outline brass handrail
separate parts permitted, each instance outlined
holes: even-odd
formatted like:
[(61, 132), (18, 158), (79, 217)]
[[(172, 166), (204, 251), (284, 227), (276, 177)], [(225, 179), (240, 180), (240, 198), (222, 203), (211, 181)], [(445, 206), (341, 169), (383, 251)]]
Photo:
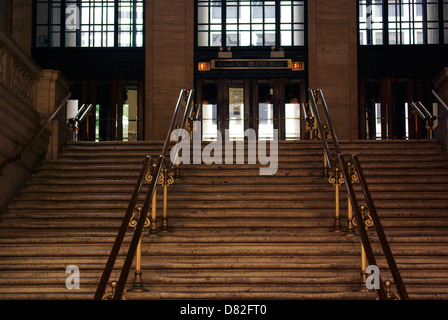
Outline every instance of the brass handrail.
[[(411, 106), (416, 114), (418, 114), (423, 121), (424, 119), (426, 126), (425, 126), (429, 131), (431, 140), (433, 137), (434, 123), (437, 119), (437, 117), (431, 114), (424, 106), (419, 100), (418, 102), (418, 106), (415, 102), (411, 102)], [(415, 121), (415, 123), (416, 135), (418, 139), (418, 121), (416, 116)]]
[[(358, 176), (369, 211), (374, 224), (377, 235), (380, 242), (391, 273), (396, 285), (401, 299), (408, 300), (409, 298), (406, 289), (399, 271), (395, 260), (386, 237), (379, 217), (370, 192), (360, 163), (357, 154), (352, 155), (352, 160), (356, 170), (358, 174)], [(354, 192), (352, 194), (354, 199), (355, 197)], [(348, 184), (352, 184), (349, 180)], [(353, 188), (349, 189), (353, 192)], [(356, 212), (357, 205), (355, 209)]]
[[(376, 265), (375, 257), (370, 242), (368, 235), (364, 226), (364, 222), (360, 212), (351, 176), (347, 169), (348, 165), (343, 156), (338, 139), (335, 133), (328, 110), (328, 108), (322, 92), (319, 88), (317, 92), (322, 103), (322, 107), (325, 114), (328, 127), (330, 131), (335, 149), (337, 154), (335, 162), (331, 162), (328, 142), (326, 138), (326, 132), (324, 132), (322, 123), (314, 96), (314, 91), (309, 90), (312, 109), (317, 120), (317, 126), (321, 137), (329, 167), (333, 170), (341, 170), (347, 191), (354, 216), (356, 220), (362, 244), (368, 261), (370, 265)], [(365, 177), (358, 159), (357, 155), (352, 155), (352, 159), (358, 174), (358, 178), (361, 184), (364, 195), (366, 201), (376, 229), (377, 234), (387, 261), (390, 270), (398, 289), (400, 298), (404, 300), (409, 299), (408, 295), (386, 237), (366, 182)], [(380, 280), (380, 287), (376, 291), (379, 299), (383, 300), (388, 299), (383, 283)]]
[(432, 93), (435, 97), (446, 110), (447, 112), (448, 110), (448, 106), (446, 102), (440, 97), (434, 89), (433, 88)]
[(130, 221), (140, 193), (143, 183), (146, 171), (147, 171), (151, 162), (151, 157), (147, 156), (142, 167), (130, 201), (127, 209), (117, 236), (109, 256), (98, 286), (96, 292), (94, 299), (98, 300), (102, 298), (104, 293), (115, 263), (117, 257), (122, 244)]
[[(421, 109), (419, 105), (418, 107), (415, 103), (416, 102), (411, 102), (411, 106), (418, 115), (424, 120), (426, 120), (427, 116), (427, 115), (424, 114), (423, 109)], [(427, 112), (426, 108), (425, 109)]]
[[(79, 114), (75, 117), (78, 121), (80, 123), (82, 122), (87, 115), (91, 110), (93, 108), (93, 104), (89, 104), (85, 109), (85, 110), (81, 115), (80, 117)], [(82, 111), (82, 108), (81, 109)]]
[(38, 137), (43, 133), (50, 123), (60, 111), (67, 102), (71, 95), (70, 91), (59, 104), (55, 110), (49, 117), (41, 126), (40, 128), (33, 136), (28, 142), (21, 150), (18, 154), (3, 161), (3, 162), (0, 166), (0, 176), (2, 176), (3, 172), (7, 165), (8, 165), (16, 161), (20, 160), (23, 156), (33, 144)]
[(324, 153), (329, 170), (333, 170), (333, 163), (331, 157), (329, 145), (328, 143), (326, 134), (324, 133), (323, 126), (321, 119), (320, 114), (318, 110), (313, 90), (309, 89), (309, 93), (311, 102), (310, 106), (311, 108), (312, 114), (316, 120), (317, 124), (318, 130), (321, 135), (322, 140), (324, 149)]
[[(114, 295), (113, 299), (118, 300), (122, 298), (130, 270), (145, 224), (154, 195), (156, 191), (157, 184), (164, 165), (169, 171), (172, 164), (166, 157), (170, 137), (178, 118), (181, 106), (187, 94), (187, 104), (184, 108), (188, 109), (191, 103), (194, 94), (194, 90), (187, 91), (184, 88), (180, 93), (173, 115), (166, 139), (161, 153), (154, 168), (150, 185), (144, 201), (140, 216), (135, 227), (134, 232), (119, 278), (114, 291)], [(145, 173), (148, 169), (149, 161), (147, 156), (147, 160), (141, 170), (140, 175), (127, 211), (123, 220), (118, 234), (113, 247), (109, 256), (107, 264), (104, 270), (95, 294), (94, 299), (97, 300), (102, 299), (116, 260), (123, 242), (126, 231), (138, 198)], [(186, 122), (183, 121), (182, 126), (185, 126)]]
[[(377, 265), (373, 250), (371, 246), (369, 237), (366, 230), (364, 226), (364, 221), (359, 210), (359, 206), (351, 180), (347, 171), (347, 164), (342, 154), (338, 155), (339, 164), (342, 170), (347, 190), (353, 209), (353, 213), (355, 218), (357, 222), (359, 233), (367, 259), (368, 263), (371, 265)], [(380, 283), (380, 288), (376, 290), (378, 295), (379, 299), (383, 300), (387, 300), (386, 294), (381, 280)]]
[(77, 132), (78, 132), (80, 128), (80, 124), (88, 114), (91, 110), (93, 106), (93, 104), (83, 104), (82, 106), (75, 115), (74, 117), (68, 119), (66, 124), (69, 129), (72, 130), (73, 134), (73, 141), (77, 141)]
[(340, 145), (333, 126), (329, 112), (327, 104), (321, 89), (317, 89), (317, 93), (318, 93), (320, 98), (327, 122), (328, 127), (330, 131), (335, 150), (337, 155), (341, 154), (341, 150)]

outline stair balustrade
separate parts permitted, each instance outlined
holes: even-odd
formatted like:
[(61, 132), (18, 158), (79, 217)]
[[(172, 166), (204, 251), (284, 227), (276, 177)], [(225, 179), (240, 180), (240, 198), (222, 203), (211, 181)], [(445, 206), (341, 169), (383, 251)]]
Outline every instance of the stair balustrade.
[(428, 131), (429, 129), (430, 139), (433, 139), (434, 122), (437, 120), (437, 117), (431, 114), (424, 106), (419, 100), (417, 103), (411, 101), (412, 113), (417, 116), (415, 116), (415, 125), (416, 135), (417, 139), (419, 137), (418, 132), (418, 120), (417, 115), (423, 120), (425, 121), (425, 127)]
[[(346, 161), (333, 126), (326, 101), (321, 89), (314, 90), (309, 89), (309, 94), (310, 100), (309, 104), (316, 120), (316, 126), (319, 133), (317, 137), (321, 139), (324, 150), (324, 175), (335, 187), (335, 214), (334, 231), (341, 232), (339, 205), (339, 189), (341, 184), (345, 185), (348, 196), (348, 203), (347, 234), (352, 234), (352, 225), (357, 227), (361, 241), (361, 281), (365, 282), (365, 276), (367, 263), (372, 266), (377, 266), (376, 260), (372, 248), (367, 230), (370, 226), (374, 227), (377, 234), (389, 268), (397, 288), (397, 294), (390, 294), (390, 281), (382, 282), (380, 277), (379, 286), (375, 289), (379, 300), (397, 299), (401, 299), (405, 300), (409, 299), (407, 292), (384, 232), (372, 198), (360, 163), (356, 154), (351, 155), (350, 162)], [(353, 186), (355, 181), (359, 181), (361, 185), (364, 197), (368, 207), (360, 207)], [(325, 116), (325, 124), (322, 120), (318, 106), (322, 109)], [(329, 141), (332, 141), (333, 153), (332, 151)]]
[(445, 109), (448, 113), (448, 105), (440, 96), (435, 90), (432, 90), (432, 93), (434, 96)]
[[(168, 230), (167, 207), (167, 191), (168, 186), (174, 183), (174, 174), (179, 172), (179, 165), (177, 160), (177, 153), (174, 160), (167, 155), (172, 132), (177, 124), (179, 115), (182, 107), (184, 107), (184, 114), (180, 124), (177, 128), (189, 130), (194, 127), (192, 121), (197, 120), (199, 113), (193, 101), (194, 90), (190, 90), (182, 89), (179, 96), (173, 115), (165, 142), (161, 153), (156, 161), (152, 161), (151, 157), (147, 156), (142, 168), (137, 182), (132, 197), (111, 251), (105, 268), (102, 275), (94, 297), (95, 300), (104, 299), (118, 300), (123, 299), (127, 279), (135, 256), (141, 248), (141, 241), (143, 230), (148, 224), (149, 210), (152, 206), (152, 210), (150, 222), (150, 233), (154, 234), (158, 231), (156, 221), (156, 188), (158, 184), (163, 185), (164, 192), (162, 226), (162, 230)], [(132, 219), (138, 197), (140, 194), (143, 183), (145, 180), (150, 183), (143, 205), (139, 211), (139, 218), (132, 224), (134, 231), (118, 281), (113, 281), (113, 293), (106, 295), (106, 287), (111, 275), (128, 227)], [(141, 287), (141, 270), (137, 262), (136, 277), (134, 283)]]
[(59, 104), (55, 110), (41, 126), (39, 129), (19, 152), (18, 154), (14, 156), (7, 159), (0, 164), (0, 176), (2, 175), (5, 168), (10, 164), (22, 159), (23, 155), (30, 149), (37, 139), (47, 128), (52, 121), (59, 113), (63, 108), (67, 102), (71, 95), (69, 92), (62, 100)]
[[(78, 140), (78, 132), (80, 128), (80, 125), (84, 119), (88, 118), (88, 115), (93, 107), (92, 103), (88, 105), (87, 104), (83, 104), (74, 117), (67, 120), (67, 124), (68, 128), (72, 131), (73, 138), (73, 142)], [(88, 122), (87, 120), (87, 124), (88, 126)]]

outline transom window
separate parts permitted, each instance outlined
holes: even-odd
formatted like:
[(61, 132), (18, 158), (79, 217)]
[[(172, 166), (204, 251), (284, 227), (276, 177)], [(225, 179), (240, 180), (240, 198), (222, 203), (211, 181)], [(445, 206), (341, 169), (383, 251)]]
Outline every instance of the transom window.
[(419, 45), (448, 43), (448, 1), (436, 0), (359, 0), (359, 41), (360, 45)]
[(286, 1), (282, 0), (268, 1), (255, 1), (249, 0), (229, 1), (207, 0), (197, 0), (197, 47), (258, 46), (305, 46), (305, 1)]
[(119, 1), (115, 0), (35, 0), (35, 7), (36, 16), (35, 25), (36, 47), (143, 47), (143, 24), (144, 0)]

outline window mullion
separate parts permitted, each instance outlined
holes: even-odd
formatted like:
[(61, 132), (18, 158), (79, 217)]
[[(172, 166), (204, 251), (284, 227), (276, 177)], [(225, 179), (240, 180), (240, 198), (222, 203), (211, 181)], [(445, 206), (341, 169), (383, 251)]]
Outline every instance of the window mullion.
[(424, 0), (422, 2), (422, 11), (423, 29), (423, 44), (428, 44), (428, 15), (427, 6), (427, 2), (428, 1)]
[(439, 44), (445, 44), (444, 29), (444, 4), (442, 0), (439, 0), (438, 3), (438, 16), (439, 22), (438, 20), (439, 32)]
[[(281, 16), (280, 18), (281, 12), (281, 6), (280, 8), (281, 3), (280, 0), (275, 0), (275, 47), (279, 49), (281, 40), (280, 33), (280, 24)], [(291, 10), (291, 22), (292, 20), (292, 16), (293, 10)], [(292, 38), (291, 40), (291, 44), (295, 44), (292, 42)]]
[(118, 42), (119, 36), (119, 15), (118, 0), (115, 0), (114, 3), (114, 43), (114, 48), (118, 48), (119, 46)]
[(388, 0), (383, 0), (383, 45), (389, 45), (389, 13)]
[(66, 0), (62, 0), (60, 6), (61, 4), (60, 13), (61, 20), (60, 23), (60, 47), (65, 47), (65, 41), (66, 27), (65, 23), (67, 22), (65, 21), (66, 15), (66, 11), (65, 13), (66, 7)]
[[(227, 47), (227, 1), (223, 0), (222, 2), (221, 0), (221, 35), (222, 33), (221, 40), (221, 44), (223, 47), (223, 48)], [(211, 10), (210, 12), (210, 18), (211, 16)], [(210, 29), (210, 25), (209, 23), (209, 27)], [(210, 8), (212, 7), (210, 6), (209, 6)]]

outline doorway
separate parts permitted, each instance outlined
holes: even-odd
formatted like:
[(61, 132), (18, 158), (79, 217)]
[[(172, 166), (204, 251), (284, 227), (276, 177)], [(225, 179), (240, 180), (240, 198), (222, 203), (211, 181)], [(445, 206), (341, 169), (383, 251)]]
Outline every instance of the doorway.
[(207, 141), (216, 140), (219, 133), (223, 136), (227, 129), (229, 140), (244, 140), (244, 132), (248, 129), (254, 129), (259, 140), (272, 140), (274, 136), (274, 130), (278, 130), (278, 138), (284, 140), (299, 140), (303, 138), (305, 129), (303, 115), (301, 111), (301, 103), (306, 103), (306, 79), (273, 78), (269, 79), (257, 78), (241, 78), (235, 79), (226, 78), (222, 79), (197, 79), (197, 100), (201, 108), (202, 132), (202, 140)]
[(72, 88), (73, 95), (77, 102), (79, 108), (84, 104), (92, 104), (93, 108), (85, 120), (80, 125), (78, 140), (85, 141), (135, 141), (143, 139), (143, 80), (125, 80), (116, 79), (112, 80), (82, 80), (74, 84)]
[(424, 120), (413, 113), (410, 104), (414, 101), (421, 101), (431, 114), (438, 116), (438, 105), (431, 93), (432, 83), (431, 79), (407, 78), (387, 78), (375, 79), (361, 78), (360, 83), (360, 139), (367, 139), (383, 140), (388, 139), (405, 139), (403, 140), (428, 138), (429, 134), (425, 127)]

